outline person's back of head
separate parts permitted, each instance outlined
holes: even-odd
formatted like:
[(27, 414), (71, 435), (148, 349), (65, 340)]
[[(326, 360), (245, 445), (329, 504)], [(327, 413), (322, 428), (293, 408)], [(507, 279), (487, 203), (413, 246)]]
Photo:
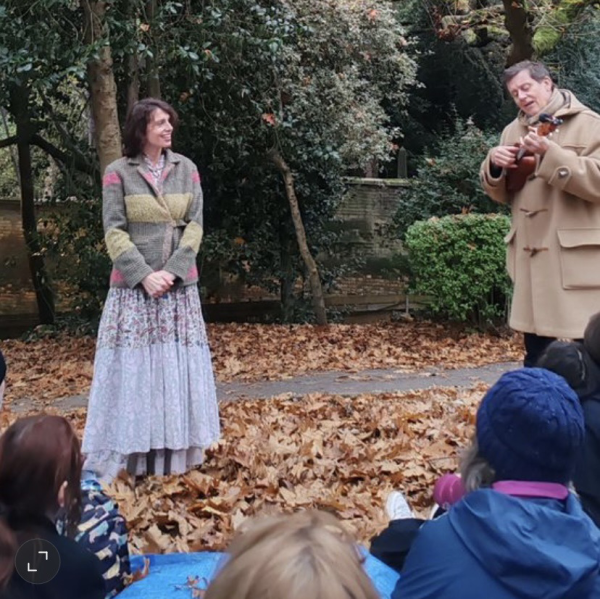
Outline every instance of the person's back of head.
[(482, 486), (490, 486), (495, 482), (505, 480), (567, 484), (571, 480), (584, 438), (584, 421), (582, 409), (577, 395), (562, 376), (543, 368), (522, 368), (505, 374), (489, 389), (478, 408), (475, 437), (472, 448), (466, 455), (462, 465), (462, 474), (467, 492)]
[(377, 599), (378, 595), (362, 567), (359, 551), (339, 522), (331, 515), (313, 511), (307, 511), (294, 514), (260, 519), (252, 523), (247, 531), (235, 538), (229, 549), (229, 559), (207, 590), (205, 599), (306, 599)]
[(78, 439), (68, 421), (61, 416), (39, 415), (20, 419), (13, 423), (0, 438), (0, 586), (6, 585), (12, 574), (17, 543), (22, 541), (20, 535), (29, 533), (30, 524), (42, 518), (54, 520), (63, 509), (68, 527), (73, 531), (79, 521), (81, 500), (80, 483), (82, 460)]
[(600, 311), (590, 318), (584, 332), (583, 344), (590, 357), (600, 366)]
[(576, 391), (585, 386), (586, 376), (586, 368), (584, 358), (584, 348), (579, 343), (562, 341), (553, 341), (546, 349), (537, 362), (537, 366), (551, 371), (563, 377), (572, 389)]

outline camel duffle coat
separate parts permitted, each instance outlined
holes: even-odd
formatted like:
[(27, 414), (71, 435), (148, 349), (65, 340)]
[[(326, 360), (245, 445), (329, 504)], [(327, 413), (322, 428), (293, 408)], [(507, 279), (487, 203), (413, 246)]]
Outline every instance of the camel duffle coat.
[[(600, 116), (582, 104), (569, 91), (561, 90), (568, 100), (553, 116), (563, 119), (563, 123), (549, 138), (550, 147), (538, 163), (535, 171), (519, 192), (511, 193), (506, 190), (504, 173), (495, 178), (490, 171), (490, 152), (482, 164), (480, 174), (484, 190), (494, 201), (511, 205), (513, 225), (505, 239), (507, 247), (507, 268), (514, 285), (509, 325), (515, 330), (544, 336), (564, 338), (581, 338), (589, 317), (600, 310)], [(526, 125), (517, 118), (503, 130), (500, 145), (513, 145), (528, 133)]]

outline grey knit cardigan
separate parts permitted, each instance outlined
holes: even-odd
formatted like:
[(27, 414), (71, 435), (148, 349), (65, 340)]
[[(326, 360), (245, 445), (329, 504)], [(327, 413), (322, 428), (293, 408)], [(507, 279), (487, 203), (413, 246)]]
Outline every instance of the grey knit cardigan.
[(163, 269), (175, 275), (177, 284), (190, 285), (198, 281), (196, 258), (203, 235), (203, 197), (198, 170), (190, 160), (167, 149), (162, 177), (162, 193), (156, 188), (152, 176), (141, 157), (118, 159), (107, 167), (103, 180), (103, 221), (106, 245), (113, 265), (110, 281), (110, 287), (126, 287), (133, 288), (152, 272)]

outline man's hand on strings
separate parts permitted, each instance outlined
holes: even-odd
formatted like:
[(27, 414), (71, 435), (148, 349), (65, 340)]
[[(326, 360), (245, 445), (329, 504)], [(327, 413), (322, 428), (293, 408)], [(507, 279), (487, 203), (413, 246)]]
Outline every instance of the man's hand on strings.
[(497, 146), (491, 150), (491, 160), (494, 165), (501, 168), (512, 169), (517, 167), (515, 161), (519, 148), (515, 146)]
[(535, 127), (529, 127), (529, 133), (525, 137), (520, 140), (522, 144), (528, 152), (542, 156), (545, 154), (549, 147), (549, 143), (547, 137), (541, 136), (538, 135)]

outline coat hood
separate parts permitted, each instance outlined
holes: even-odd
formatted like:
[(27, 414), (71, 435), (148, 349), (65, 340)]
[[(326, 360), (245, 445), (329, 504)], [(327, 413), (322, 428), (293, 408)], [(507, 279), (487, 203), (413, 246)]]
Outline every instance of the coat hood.
[(481, 567), (517, 598), (570, 599), (592, 599), (600, 568), (600, 532), (584, 513), (577, 499), (572, 494), (564, 501), (552, 499), (519, 499), (488, 489), (471, 492), (450, 510), (447, 517), (452, 528)]

